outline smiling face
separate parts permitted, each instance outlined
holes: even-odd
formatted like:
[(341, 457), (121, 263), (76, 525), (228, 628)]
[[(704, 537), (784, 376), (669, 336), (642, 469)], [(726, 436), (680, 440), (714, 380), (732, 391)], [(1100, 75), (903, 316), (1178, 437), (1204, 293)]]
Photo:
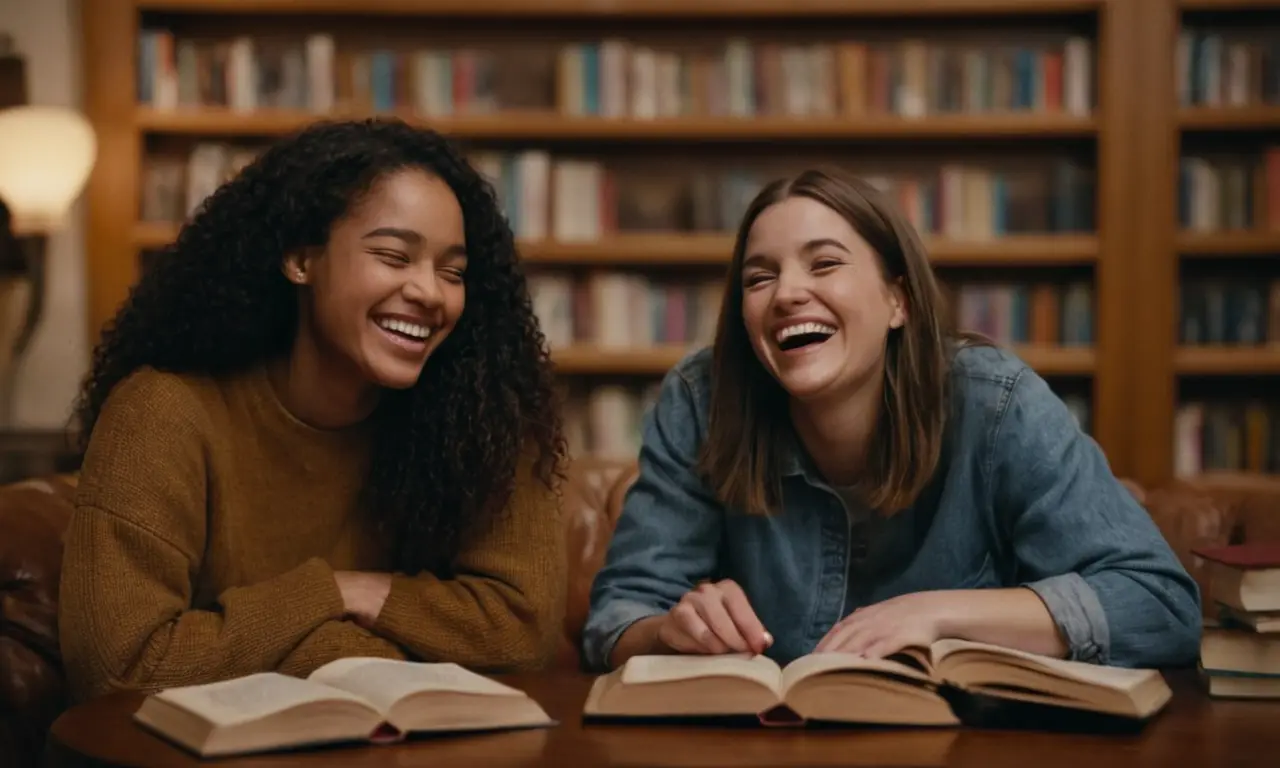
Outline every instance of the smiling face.
[(464, 275), (467, 262), (463, 213), (456, 196), (444, 181), (413, 168), (390, 174), (377, 181), (345, 217), (333, 224), (327, 245), (320, 252), (290, 255), (284, 266), (286, 276), (297, 284), (310, 286), (307, 319), (312, 334), (324, 352), (337, 355), (353, 366), (367, 382), (397, 390), (414, 386), (430, 354), (438, 348), (459, 320), (465, 305)]
[(742, 317), (748, 338), (759, 361), (792, 397), (802, 400), (846, 394), (882, 373), (886, 342), (891, 329), (900, 328), (906, 320), (905, 304), (900, 287), (886, 282), (879, 257), (848, 221), (828, 206), (805, 196), (792, 196), (766, 207), (754, 221), (746, 238), (742, 274)]

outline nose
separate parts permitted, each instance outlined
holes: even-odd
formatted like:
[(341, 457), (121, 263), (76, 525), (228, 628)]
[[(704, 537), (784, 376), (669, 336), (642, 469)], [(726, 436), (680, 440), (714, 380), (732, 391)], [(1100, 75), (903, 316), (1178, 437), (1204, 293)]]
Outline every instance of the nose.
[(429, 264), (424, 264), (415, 269), (406, 271), (407, 278), (402, 288), (402, 292), (406, 300), (419, 304), (426, 308), (431, 309), (438, 308), (443, 302), (443, 296), (437, 275), (433, 266)]
[(774, 296), (775, 302), (781, 305), (794, 305), (806, 303), (811, 296), (812, 278), (806, 270), (785, 268), (778, 274)]

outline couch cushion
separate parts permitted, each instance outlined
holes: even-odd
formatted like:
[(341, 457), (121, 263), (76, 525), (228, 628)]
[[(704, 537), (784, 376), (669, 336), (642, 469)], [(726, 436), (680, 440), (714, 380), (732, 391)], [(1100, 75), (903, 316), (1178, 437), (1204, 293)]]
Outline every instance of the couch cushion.
[(579, 651), (582, 630), (587, 615), (592, 581), (603, 563), (626, 492), (639, 470), (635, 463), (580, 459), (573, 462), (568, 473), (562, 509), (567, 537), (568, 577), (566, 611), (564, 619), (564, 638), (558, 659), (558, 665), (576, 667), (580, 665)]
[(1209, 592), (1208, 564), (1191, 551), (1198, 547), (1220, 546), (1255, 541), (1280, 541), (1280, 480), (1260, 475), (1224, 474), (1205, 474), (1193, 479), (1175, 481), (1169, 486), (1145, 493), (1145, 506), (1184, 565), (1200, 586), (1202, 597), (1202, 608), (1204, 616), (1217, 616), (1217, 610), (1213, 602), (1204, 598)]
[(57, 477), (30, 481), (0, 488), (0, 753), (18, 756), (18, 765), (33, 764), (43, 745), (44, 733), (65, 704), (65, 684), (61, 669), (57, 623), (57, 596), (62, 556), (62, 538), (72, 511), (73, 478)]

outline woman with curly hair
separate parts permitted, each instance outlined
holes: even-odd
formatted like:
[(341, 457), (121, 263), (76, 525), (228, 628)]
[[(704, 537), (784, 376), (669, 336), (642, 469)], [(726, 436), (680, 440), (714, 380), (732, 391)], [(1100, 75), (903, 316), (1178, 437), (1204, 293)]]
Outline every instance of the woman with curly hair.
[(553, 396), (553, 375), (509, 230), (490, 187), (441, 136), (394, 121), (319, 123), (272, 147), (208, 198), (105, 329), (77, 407), (86, 453), (68, 537), (59, 606), (64, 663), (76, 700), (122, 688), (150, 690), (273, 670), (300, 676), (335, 658), (363, 655), (446, 662), (495, 671), (540, 667), (554, 652), (563, 600), (565, 564), (556, 490), (565, 448)]

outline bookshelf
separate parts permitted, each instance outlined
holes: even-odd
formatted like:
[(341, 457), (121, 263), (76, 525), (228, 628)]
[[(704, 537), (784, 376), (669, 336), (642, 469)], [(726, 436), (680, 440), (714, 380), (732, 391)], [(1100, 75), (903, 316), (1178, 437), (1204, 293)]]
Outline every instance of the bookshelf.
[[(187, 162), (199, 146), (258, 147), (317, 118), (393, 113), (455, 137), (503, 189), (522, 190), (530, 175), (507, 178), (511, 168), (577, 166), (579, 187), (607, 177), (606, 187), (693, 199), (692, 209), (708, 211), (687, 188), (698, 173), (717, 189), (713, 215), (684, 214), (677, 226), (628, 223), (623, 191), (601, 221), (562, 223), (552, 214), (532, 224), (509, 211), (533, 280), (546, 278), (568, 294), (621, 277), (649, 294), (719, 280), (732, 246), (729, 182), (746, 173), (746, 185), (809, 162), (836, 162), (883, 180), (917, 221), (964, 324), (1004, 306), (997, 329), (1013, 349), (1068, 396), (1085, 398), (1088, 426), (1119, 473), (1131, 467), (1128, 291), (1136, 232), (1128, 207), (1139, 187), (1132, 155), (1140, 76), (1125, 66), (1144, 20), (1131, 3), (1096, 0), (679, 0), (264, 0), (101, 0), (84, 6), (86, 110), (99, 131), (101, 160), (89, 184), (89, 319), (94, 337), (136, 280), (148, 254), (174, 239), (181, 216), (147, 214), (152, 164), (168, 156)], [(533, 43), (555, 52), (549, 103), (422, 109), (439, 92), (411, 91), (379, 104), (334, 92), (318, 102), (167, 103), (139, 76), (147, 34), (171, 32), (171, 41), (328, 35), (334, 73), (386, 39), (397, 56), (420, 55), (415, 48), (481, 51), (470, 64)], [(555, 364), (569, 387), (647, 389), (708, 329), (645, 332), (637, 345), (622, 336), (582, 338), (574, 321), (553, 342)], [(606, 67), (582, 69), (619, 38), (628, 45), (626, 72), (645, 54), (651, 74), (677, 67), (685, 84), (695, 81), (702, 60), (748, 56), (754, 85), (741, 91), (741, 69), (719, 108), (684, 94), (674, 101), (660, 89), (645, 103), (631, 85), (626, 97), (610, 95)], [(912, 98), (888, 96), (875, 67), (913, 67)], [(1012, 66), (991, 97), (956, 79)], [(802, 48), (810, 76), (773, 89), (759, 73), (798, 67)], [(943, 216), (939, 202), (976, 196), (966, 221)], [(1039, 203), (1016, 213), (1009, 201), (1015, 187)], [(796, 81), (826, 82), (793, 98)], [(579, 227), (572, 237), (558, 235), (560, 225)], [(1087, 308), (1067, 319), (1070, 302)], [(542, 192), (560, 200), (552, 182)]]
[(1146, 224), (1138, 230), (1133, 264), (1144, 288), (1141, 312), (1134, 315), (1133, 418), (1135, 433), (1142, 436), (1133, 455), (1135, 476), (1149, 484), (1162, 484), (1181, 476), (1222, 469), (1262, 472), (1278, 471), (1275, 385), (1280, 374), (1280, 293), (1272, 293), (1280, 249), (1280, 219), (1270, 209), (1278, 204), (1270, 148), (1280, 144), (1280, 98), (1270, 73), (1280, 49), (1280, 3), (1275, 0), (1146, 0), (1141, 13), (1148, 33), (1141, 39), (1143, 140), (1134, 150), (1142, 190), (1134, 214)]

